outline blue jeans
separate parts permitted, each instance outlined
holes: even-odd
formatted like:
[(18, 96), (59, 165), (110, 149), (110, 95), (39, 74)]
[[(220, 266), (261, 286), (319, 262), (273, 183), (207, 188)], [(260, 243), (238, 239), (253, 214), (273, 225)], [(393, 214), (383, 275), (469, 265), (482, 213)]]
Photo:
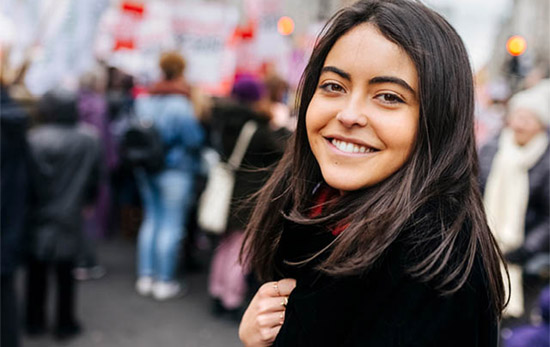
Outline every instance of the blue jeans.
[(175, 276), (181, 242), (185, 236), (185, 227), (193, 197), (194, 186), (194, 178), (193, 174), (176, 170), (166, 170), (154, 175), (149, 175), (145, 171), (137, 169), (135, 173), (138, 186), (141, 196), (144, 209), (144, 219), (140, 228), (138, 239), (138, 276), (150, 276), (160, 281), (173, 281)]

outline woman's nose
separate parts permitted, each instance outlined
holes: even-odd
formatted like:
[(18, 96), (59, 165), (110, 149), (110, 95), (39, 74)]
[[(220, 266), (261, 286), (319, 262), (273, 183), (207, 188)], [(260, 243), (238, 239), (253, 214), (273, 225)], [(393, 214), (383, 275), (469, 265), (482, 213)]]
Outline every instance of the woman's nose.
[(343, 109), (338, 113), (336, 117), (339, 122), (346, 127), (350, 128), (354, 126), (358, 126), (363, 127), (367, 126), (368, 122), (368, 119), (365, 113), (356, 107), (348, 107)]

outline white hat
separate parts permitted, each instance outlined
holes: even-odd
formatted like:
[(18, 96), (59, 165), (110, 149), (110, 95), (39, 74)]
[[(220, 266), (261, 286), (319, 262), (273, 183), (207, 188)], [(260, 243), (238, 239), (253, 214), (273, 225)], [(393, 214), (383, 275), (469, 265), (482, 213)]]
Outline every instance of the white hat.
[(544, 126), (548, 127), (550, 124), (550, 79), (544, 79), (532, 88), (519, 92), (512, 97), (509, 102), (509, 112), (511, 113), (519, 109), (528, 109), (534, 113)]

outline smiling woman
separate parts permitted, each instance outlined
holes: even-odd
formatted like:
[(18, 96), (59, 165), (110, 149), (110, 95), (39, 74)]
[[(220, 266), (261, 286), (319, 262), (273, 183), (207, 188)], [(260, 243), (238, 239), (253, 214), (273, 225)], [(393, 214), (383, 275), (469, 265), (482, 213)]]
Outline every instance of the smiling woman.
[[(352, 191), (371, 186), (385, 179), (399, 169), (408, 158), (415, 141), (419, 116), (419, 104), (416, 97), (417, 81), (417, 74), (415, 66), (407, 54), (396, 45), (384, 37), (374, 25), (367, 23), (355, 27), (339, 39), (328, 54), (321, 72), (317, 89), (309, 105), (306, 115), (306, 125), (309, 144), (321, 170), (325, 182), (333, 188), (343, 191)], [(378, 53), (365, 55), (364, 51)]]
[(249, 346), (496, 346), (498, 319), (505, 304), (500, 263), (502, 257), (487, 225), (477, 181), (477, 159), (473, 129), (473, 82), (467, 54), (460, 37), (443, 18), (417, 1), (401, 0), (365, 0), (341, 10), (329, 22), (318, 40), (303, 76), (299, 96), (298, 124), (293, 140), (271, 178), (257, 196), (257, 203), (247, 228), (241, 259), (265, 282), (253, 298), (242, 320), (239, 332), (241, 340)]

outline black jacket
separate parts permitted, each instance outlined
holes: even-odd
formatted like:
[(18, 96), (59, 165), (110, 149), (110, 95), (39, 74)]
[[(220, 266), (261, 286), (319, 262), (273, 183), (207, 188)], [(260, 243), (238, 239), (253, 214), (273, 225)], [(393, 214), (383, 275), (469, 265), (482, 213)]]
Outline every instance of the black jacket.
[(101, 145), (97, 134), (90, 127), (71, 124), (47, 124), (31, 130), (28, 136), (31, 155), (31, 163), (30, 174), (32, 185), (31, 214), (29, 229), (30, 247), (30, 252), (32, 256), (44, 261), (65, 260), (73, 260), (81, 249), (83, 240), (82, 235), (82, 211), (84, 206), (92, 202), (96, 194), (100, 171)]
[(23, 109), (12, 100), (5, 89), (1, 88), (0, 104), (1, 134), (1, 176), (1, 217), (0, 221), (1, 249), (1, 258), (0, 265), (2, 274), (10, 274), (15, 271), (23, 242), (23, 236), (25, 217), (28, 201), (27, 197), (28, 187), (28, 150), (26, 140), (26, 132), (29, 119)]
[(285, 265), (282, 260), (299, 260), (328, 244), (333, 238), (331, 232), (318, 227), (302, 226), (287, 222), (277, 256), (277, 266), (282, 272), (282, 277), (295, 277), (298, 285), (290, 295), (284, 322), (273, 346), (316, 346), (362, 346), (377, 347), (406, 346), (427, 346), (486, 347), (497, 346), (498, 326), (497, 320), (489, 309), (488, 293), (481, 261), (477, 261), (467, 283), (458, 292), (446, 297), (441, 296), (432, 285), (423, 283), (407, 274), (405, 269), (410, 263), (406, 242), (398, 239), (367, 274), (337, 278), (319, 274), (311, 265), (300, 267)]
[(233, 150), (242, 128), (247, 121), (252, 120), (257, 123), (258, 128), (251, 140), (243, 159), (240, 169), (236, 172), (235, 183), (228, 223), (228, 230), (244, 230), (252, 207), (246, 205), (245, 200), (263, 186), (271, 174), (271, 170), (264, 170), (273, 166), (281, 158), (289, 135), (288, 131), (283, 130), (275, 131), (270, 128), (269, 121), (266, 117), (253, 111), (249, 107), (232, 102), (222, 102), (213, 110), (213, 118), (211, 126), (211, 142), (215, 149), (221, 154), (222, 160), (227, 161)]

